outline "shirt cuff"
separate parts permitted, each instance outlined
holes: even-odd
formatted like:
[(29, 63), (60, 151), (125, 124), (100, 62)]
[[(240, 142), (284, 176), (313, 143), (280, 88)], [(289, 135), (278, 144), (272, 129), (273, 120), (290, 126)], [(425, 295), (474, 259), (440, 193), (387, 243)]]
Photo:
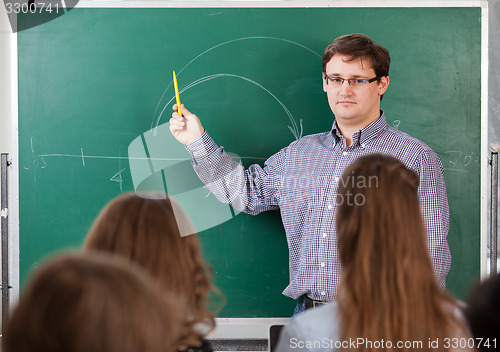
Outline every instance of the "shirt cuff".
[(207, 132), (205, 131), (200, 138), (189, 144), (185, 145), (185, 147), (187, 150), (195, 160), (204, 158), (218, 149), (218, 145), (213, 140)]

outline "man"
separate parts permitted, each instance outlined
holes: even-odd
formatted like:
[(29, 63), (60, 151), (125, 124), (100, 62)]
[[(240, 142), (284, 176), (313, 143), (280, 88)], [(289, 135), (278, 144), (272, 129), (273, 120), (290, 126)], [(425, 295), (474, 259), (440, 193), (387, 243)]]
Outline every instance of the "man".
[(199, 177), (219, 199), (249, 214), (254, 214), (273, 209), (280, 209), (290, 251), (290, 282), (283, 294), (299, 301), (295, 312), (335, 299), (341, 272), (341, 267), (338, 255), (335, 222), (335, 208), (339, 201), (361, 202), (359, 198), (337, 199), (338, 182), (345, 168), (359, 156), (372, 153), (383, 153), (393, 155), (420, 176), (419, 198), (426, 228), (427, 242), (436, 277), (440, 285), (444, 290), (446, 276), (450, 268), (451, 258), (446, 237), (449, 229), (449, 212), (441, 162), (435, 152), (422, 142), (388, 125), (384, 113), (380, 108), (380, 102), (389, 85), (390, 54), (387, 50), (361, 33), (338, 37), (325, 50), (323, 56), (323, 88), (327, 95), (330, 107), (336, 118), (331, 131), (307, 136), (295, 141), (268, 159), (263, 169), (258, 165), (252, 165), (246, 170), (236, 163), (210, 137), (197, 118), (181, 105), (183, 117), (174, 112), (170, 121), (170, 129), (175, 138), (184, 144), (193, 157), (192, 164)]

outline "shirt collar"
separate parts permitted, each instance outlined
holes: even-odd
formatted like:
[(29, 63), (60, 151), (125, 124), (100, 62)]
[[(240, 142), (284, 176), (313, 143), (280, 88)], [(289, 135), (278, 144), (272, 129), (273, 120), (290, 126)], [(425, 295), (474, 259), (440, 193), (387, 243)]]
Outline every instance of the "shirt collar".
[[(386, 121), (385, 113), (381, 109), (381, 116), (371, 123), (353, 134), (353, 145), (360, 144), (365, 144), (372, 139), (376, 137), (386, 130), (388, 125)], [(335, 120), (332, 127), (332, 134), (337, 141), (337, 138), (343, 139), (344, 138), (341, 133)]]

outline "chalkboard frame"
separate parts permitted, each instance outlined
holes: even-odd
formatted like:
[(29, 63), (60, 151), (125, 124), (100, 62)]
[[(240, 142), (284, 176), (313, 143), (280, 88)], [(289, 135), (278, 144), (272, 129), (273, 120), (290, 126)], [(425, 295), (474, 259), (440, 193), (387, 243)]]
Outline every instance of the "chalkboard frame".
[[(481, 166), (480, 197), (481, 216), (480, 223), (480, 230), (481, 234), (480, 245), (481, 252), (480, 257), (480, 272), (482, 276), (486, 275), (486, 249), (488, 224), (487, 223), (487, 205), (488, 191), (487, 187), (488, 171), (488, 151), (487, 142), (488, 120), (488, 88), (487, 84), (488, 70), (488, 10), (486, 1), (451, 1), (447, 2), (437, 1), (424, 2), (414, 1), (409, 2), (401, 1), (393, 1), (389, 3), (382, 1), (357, 1), (349, 2), (348, 6), (342, 1), (330, 1), (296, 2), (292, 1), (282, 2), (277, 1), (271, 2), (262, 1), (254, 2), (180, 2), (148, 1), (144, 2), (124, 1), (80, 1), (79, 7), (133, 8), (168, 7), (208, 7), (213, 8), (239, 7), (353, 7), (394, 7), (398, 8), (409, 7), (481, 7), (481, 17), (482, 21), (481, 40), (482, 45), (481, 54), (481, 127), (481, 151), (480, 162)], [(13, 278), (13, 294), (18, 296), (19, 288), (19, 252), (12, 249), (11, 257)], [(19, 248), (19, 224), (17, 214), (12, 216), (13, 235), (10, 248)], [(13, 187), (16, 201), (13, 207), (18, 209), (19, 191), (18, 173), (13, 171), (15, 179)], [(13, 85), (13, 91), (17, 91), (17, 68)], [(18, 103), (16, 95), (14, 103), (17, 120)], [(19, 166), (17, 150), (13, 154)], [(14, 59), (17, 63), (17, 53), (13, 53)], [(17, 135), (17, 128), (15, 134)]]

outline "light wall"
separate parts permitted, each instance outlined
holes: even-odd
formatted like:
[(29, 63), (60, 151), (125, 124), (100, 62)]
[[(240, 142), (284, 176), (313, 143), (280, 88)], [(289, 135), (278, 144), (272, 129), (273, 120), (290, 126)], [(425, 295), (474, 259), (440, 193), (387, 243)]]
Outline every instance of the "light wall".
[(19, 246), (18, 237), (19, 220), (18, 215), (18, 195), (17, 142), (17, 114), (14, 108), (14, 102), (17, 97), (16, 89), (12, 88), (15, 81), (15, 69), (12, 49), (15, 43), (15, 35), (12, 31), (3, 1), (0, 5), (0, 153), (8, 153), (12, 164), (8, 170), (8, 213), (9, 249), (9, 280), (10, 302), (11, 306), (15, 303), (19, 294), (18, 273)]
[(13, 35), (8, 19), (5, 7), (0, 3), (0, 153), (11, 152), (11, 145), (13, 140), (11, 137), (11, 91), (10, 87), (11, 83), (11, 63), (10, 52), (11, 42)]
[(500, 34), (500, 1), (496, 0), (488, 0), (489, 8), (489, 95), (489, 132), (488, 139), (489, 143), (495, 143), (500, 144)]

